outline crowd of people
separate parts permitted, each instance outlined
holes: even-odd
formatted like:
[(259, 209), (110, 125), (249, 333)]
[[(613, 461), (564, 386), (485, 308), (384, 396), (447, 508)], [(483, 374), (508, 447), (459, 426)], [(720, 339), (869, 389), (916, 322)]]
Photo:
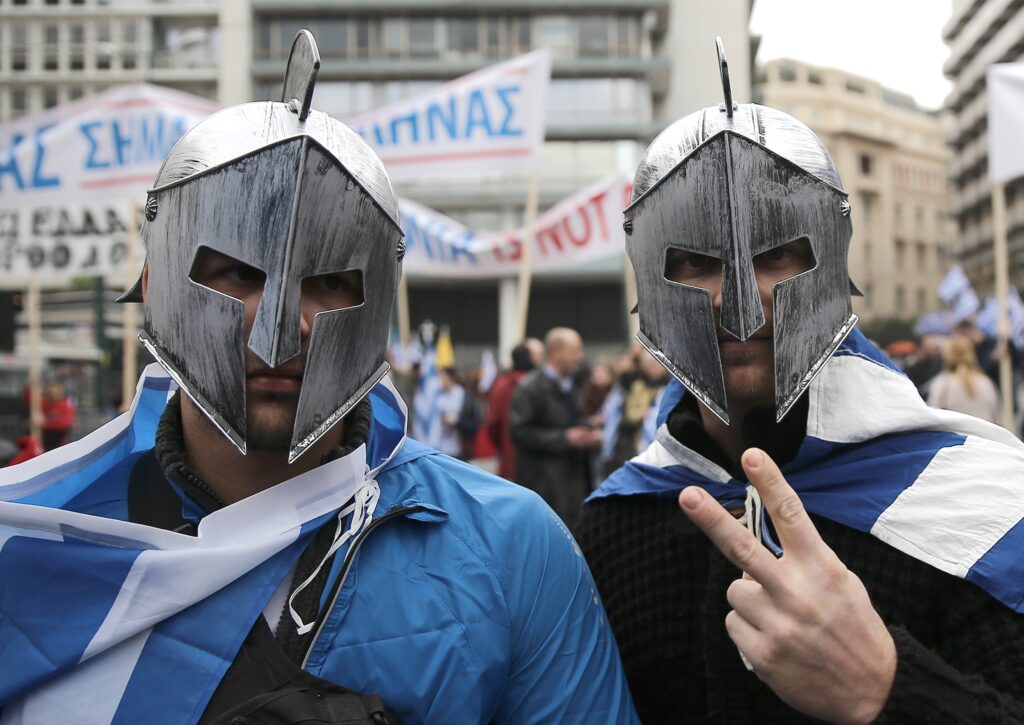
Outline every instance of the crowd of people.
[[(479, 367), (463, 375), (451, 365), (437, 370), (437, 392), (430, 392), (431, 405), (421, 426), (420, 437), (448, 454), (493, 469), (502, 477), (537, 490), (566, 522), (572, 524), (582, 502), (604, 478), (647, 447), (654, 440), (656, 413), (670, 374), (637, 341), (617, 355), (588, 363), (580, 334), (568, 327), (551, 328), (542, 340), (529, 337), (511, 350), (510, 366), (487, 381)], [(416, 408), (416, 393), (423, 389), (420, 379), (402, 386), (411, 408)], [(414, 368), (416, 375), (425, 374), (421, 365)]]

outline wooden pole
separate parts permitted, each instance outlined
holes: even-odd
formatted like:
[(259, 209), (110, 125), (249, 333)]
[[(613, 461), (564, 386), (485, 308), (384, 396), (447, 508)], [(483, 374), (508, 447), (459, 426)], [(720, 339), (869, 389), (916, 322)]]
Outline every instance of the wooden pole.
[(523, 240), (523, 246), (519, 269), (518, 288), (517, 337), (521, 342), (526, 336), (530, 289), (532, 280), (532, 262), (535, 243), (535, 225), (538, 207), (539, 187), (539, 173), (535, 171), (530, 175), (527, 191)]
[(397, 307), (399, 334), (399, 341), (402, 348), (403, 355), (408, 354), (410, 338), (410, 316), (407, 279), (404, 273), (400, 278), (398, 286), (396, 303)]
[(29, 411), (30, 433), (31, 437), (41, 444), (42, 398), (41, 384), (42, 380), (41, 319), (41, 291), (37, 276), (33, 273), (28, 277), (27, 296), (27, 304), (29, 335), (29, 381), (30, 399)]
[[(133, 401), (138, 374), (138, 321), (136, 304), (128, 303), (123, 305), (122, 334), (123, 352), (122, 363), (121, 411), (127, 410)], [(137, 205), (133, 202), (130, 209), (129, 228), (126, 239), (126, 256), (125, 260), (126, 278), (126, 290), (134, 283), (138, 268), (136, 261), (139, 229)]]
[(632, 313), (632, 309), (637, 302), (637, 288), (635, 274), (628, 256), (624, 255), (623, 260), (623, 274), (627, 321), (627, 329), (628, 335), (627, 344), (631, 343), (639, 331), (639, 316)]
[(1008, 265), (1007, 232), (1005, 209), (1005, 188), (1003, 183), (994, 184), (992, 191), (995, 275), (995, 287), (998, 306), (998, 329), (999, 348), (1002, 353), (999, 361), (1000, 385), (1003, 425), (1009, 430), (1014, 430), (1013, 397), (1013, 377), (1012, 364), (1009, 346), (1011, 345), (1008, 309), (1009, 276)]

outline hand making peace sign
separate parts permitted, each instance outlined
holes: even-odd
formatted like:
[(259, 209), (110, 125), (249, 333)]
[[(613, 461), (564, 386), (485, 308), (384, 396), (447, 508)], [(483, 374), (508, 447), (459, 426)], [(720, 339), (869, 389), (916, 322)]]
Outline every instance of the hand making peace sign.
[(821, 538), (798, 497), (769, 456), (759, 449), (749, 449), (742, 455), (742, 467), (764, 502), (786, 554), (777, 560), (754, 536), (702, 489), (690, 486), (678, 497), (682, 509), (730, 561), (747, 574), (730, 585), (726, 597), (733, 608), (724, 622), (731, 639), (754, 667), (754, 671), (784, 702), (810, 716), (835, 722), (870, 722), (881, 712), (891, 690), (897, 658), (894, 642), (859, 578), (847, 568)]

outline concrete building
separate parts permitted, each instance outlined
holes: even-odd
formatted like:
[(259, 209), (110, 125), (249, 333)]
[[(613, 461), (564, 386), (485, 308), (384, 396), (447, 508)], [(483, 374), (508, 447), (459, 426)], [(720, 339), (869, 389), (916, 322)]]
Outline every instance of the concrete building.
[[(224, 105), (278, 97), (288, 49), (298, 28), (312, 29), (323, 57), (315, 106), (342, 119), (408, 97), (453, 78), (542, 46), (552, 50), (553, 67), (540, 186), (540, 211), (617, 169), (632, 172), (645, 145), (667, 124), (690, 111), (722, 101), (713, 36), (723, 36), (729, 55), (734, 98), (749, 99), (753, 49), (748, 29), (752, 0), (721, 0), (712, 7), (698, 0), (381, 0), (294, 0), (287, 3), (267, 0), (0, 0), (0, 121), (35, 112), (114, 84), (149, 81), (216, 99)], [(529, 333), (541, 334), (556, 323), (579, 328), (592, 349), (618, 350), (628, 341), (624, 264), (620, 261), (534, 278)], [(466, 361), (498, 341), (499, 328), (508, 339), (516, 307), (516, 280), (465, 282), (419, 279), (409, 285), (413, 324), (428, 318), (449, 324)], [(527, 180), (438, 183), (430, 179), (398, 187), (399, 194), (429, 206), (475, 229), (499, 231), (522, 224)], [(118, 337), (119, 309), (109, 309), (110, 338)], [(67, 305), (47, 316), (59, 325), (67, 324)]]
[[(1024, 4), (1010, 0), (954, 0), (952, 15), (942, 30), (951, 54), (942, 69), (954, 85), (945, 103), (950, 123), (948, 141), (953, 150), (949, 174), (952, 190), (951, 213), (957, 224), (956, 241), (951, 251), (964, 268), (979, 294), (992, 293), (994, 285), (994, 273), (991, 186), (988, 180), (986, 68), (993, 63), (1021, 61), (1024, 57)], [(1017, 179), (1006, 184), (1010, 282), (1018, 287), (1024, 284), (1024, 180)]]
[(912, 98), (855, 75), (789, 60), (774, 60), (759, 70), (757, 93), (763, 103), (781, 109), (803, 121), (822, 138), (835, 160), (853, 209), (853, 234), (849, 259), (852, 278), (865, 294), (854, 302), (854, 309), (863, 321), (893, 318), (911, 320), (942, 305), (934, 293), (946, 270), (951, 227), (948, 217), (949, 200), (946, 173), (949, 155), (939, 114), (918, 108)]

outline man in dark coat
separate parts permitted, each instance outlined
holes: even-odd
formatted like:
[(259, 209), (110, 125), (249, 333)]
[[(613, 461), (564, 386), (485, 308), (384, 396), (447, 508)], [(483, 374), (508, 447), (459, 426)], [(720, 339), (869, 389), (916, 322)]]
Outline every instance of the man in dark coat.
[(512, 440), (517, 447), (515, 481), (539, 493), (555, 511), (570, 527), (575, 522), (581, 503), (591, 489), (591, 456), (601, 443), (601, 433), (582, 418), (579, 390), (575, 375), (584, 362), (582, 341), (578, 333), (570, 328), (552, 328), (545, 337), (546, 357), (544, 365), (527, 375), (513, 393), (510, 411), (510, 427)]

